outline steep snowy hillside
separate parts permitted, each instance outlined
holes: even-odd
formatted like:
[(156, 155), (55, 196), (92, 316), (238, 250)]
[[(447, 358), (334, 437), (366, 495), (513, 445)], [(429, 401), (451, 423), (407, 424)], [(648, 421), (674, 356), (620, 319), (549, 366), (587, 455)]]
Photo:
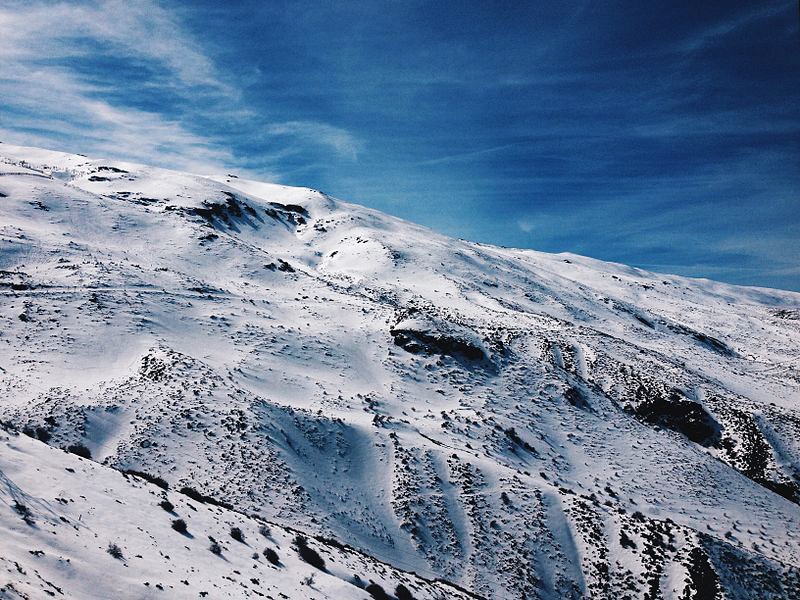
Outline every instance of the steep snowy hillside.
[(0, 432), (0, 499), (7, 508), (0, 515), (3, 536), (0, 571), (5, 576), (0, 587), (0, 598), (32, 598), (45, 597), (124, 599), (129, 598), (367, 598), (383, 591), (407, 598), (468, 599), (472, 596), (445, 583), (428, 581), (392, 569), (328, 539), (309, 539), (301, 534), (227, 509), (194, 494), (170, 490), (163, 480), (149, 483), (145, 477), (121, 473), (67, 453), (56, 451), (14, 432)]
[[(0, 447), (0, 520), (11, 535), (0, 538), (0, 583), (31, 591), (42, 579), (71, 592), (66, 597), (112, 597), (111, 588), (94, 585), (99, 568), (122, 597), (241, 597), (245, 588), (276, 597), (369, 598), (350, 576), (378, 582), (389, 593), (404, 580), (414, 597), (555, 598), (797, 598), (800, 580), (800, 294), (662, 275), (579, 257), (500, 248), (446, 238), (429, 230), (313, 191), (223, 177), (206, 177), (1, 144), (0, 163), (0, 416), (9, 432)], [(187, 486), (237, 512), (196, 505), (177, 493), (168, 493), (195, 540), (172, 532), (157, 489), (111, 470), (142, 472), (178, 490)], [(311, 588), (301, 583), (315, 570), (300, 561), (288, 528), (354, 546), (364, 555), (321, 542), (332, 565)], [(259, 525), (245, 513), (273, 523), (284, 571), (250, 556), (264, 547), (239, 548), (223, 530), (236, 521), (251, 541)], [(61, 519), (88, 519), (86, 533), (45, 535)], [(209, 536), (225, 540), (226, 564), (205, 550)], [(21, 520), (19, 493), (28, 498), (34, 526)], [(100, 465), (47, 449), (42, 442), (92, 459)], [(85, 510), (55, 499), (84, 495)], [(119, 544), (124, 561), (106, 554), (107, 543)], [(174, 569), (154, 557), (159, 551), (176, 557)], [(142, 582), (175, 586), (161, 596)], [(464, 592), (410, 574), (460, 585)]]

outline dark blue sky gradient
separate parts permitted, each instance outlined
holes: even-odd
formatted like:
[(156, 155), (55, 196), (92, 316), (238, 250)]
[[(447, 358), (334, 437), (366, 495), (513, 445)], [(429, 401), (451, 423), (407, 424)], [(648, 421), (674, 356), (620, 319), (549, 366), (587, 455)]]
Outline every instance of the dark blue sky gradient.
[[(85, 49), (76, 56), (41, 56), (97, 88), (90, 93), (119, 108), (157, 114), (227, 153), (226, 166), (271, 176), (285, 183), (310, 186), (432, 227), (450, 235), (502, 245), (574, 252), (651, 269), (740, 283), (800, 290), (800, 45), (796, 2), (613, 2), (226, 2), (160, 3), (213, 66), (215, 84), (174, 81), (175, 66), (91, 37), (69, 41)], [(79, 131), (49, 133), (62, 147), (83, 146)], [(7, 114), (30, 115), (33, 109), (12, 106)], [(15, 131), (10, 119), (0, 125)]]

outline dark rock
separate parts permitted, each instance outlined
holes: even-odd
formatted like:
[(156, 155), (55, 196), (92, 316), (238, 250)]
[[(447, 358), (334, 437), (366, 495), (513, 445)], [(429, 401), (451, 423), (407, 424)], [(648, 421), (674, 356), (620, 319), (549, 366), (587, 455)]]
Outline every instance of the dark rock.
[(712, 446), (719, 440), (721, 427), (711, 415), (698, 403), (682, 397), (674, 391), (669, 397), (656, 396), (641, 403), (635, 410), (636, 416), (646, 423), (665, 427), (683, 434), (692, 441), (705, 446)]

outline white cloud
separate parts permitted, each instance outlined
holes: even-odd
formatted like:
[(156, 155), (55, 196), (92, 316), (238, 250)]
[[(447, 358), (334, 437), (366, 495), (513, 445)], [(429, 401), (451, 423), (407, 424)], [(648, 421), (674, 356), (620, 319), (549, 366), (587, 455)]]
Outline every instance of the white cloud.
[(361, 144), (355, 137), (346, 130), (323, 123), (312, 121), (289, 121), (268, 125), (264, 131), (267, 135), (278, 136), (287, 136), (305, 145), (314, 144), (328, 147), (334, 150), (339, 156), (353, 160), (357, 159)]
[(171, 14), (151, 1), (128, 2), (120, 0), (100, 0), (88, 3), (62, 2), (57, 3), (27, 2), (13, 3), (0, 13), (0, 57), (7, 61), (33, 61), (86, 55), (92, 51), (75, 43), (83, 38), (106, 45), (127, 56), (136, 56), (163, 64), (181, 84), (208, 86), (230, 94), (234, 91), (218, 79), (212, 63), (199, 46), (181, 27)]
[(517, 225), (520, 230), (525, 233), (532, 233), (536, 228), (535, 221), (531, 219), (526, 218), (522, 218), (517, 221)]
[(220, 81), (210, 60), (167, 12), (151, 2), (124, 2), (117, 0), (104, 0), (90, 3), (10, 3), (0, 10), (0, 130), (7, 142), (34, 144), (145, 162), (157, 162), (166, 166), (197, 171), (219, 170), (233, 162), (230, 152), (207, 138), (191, 132), (179, 122), (158, 113), (116, 105), (104, 97), (110, 86), (100, 75), (89, 77), (68, 66), (71, 60), (89, 57), (100, 47), (108, 55), (141, 60), (166, 74), (155, 86), (169, 86), (177, 96), (201, 93), (235, 99), (233, 89)]
[[(217, 172), (230, 168), (243, 171), (220, 132), (199, 133), (194, 125), (200, 120), (226, 122), (239, 129), (257, 116), (244, 106), (238, 88), (224, 80), (199, 42), (188, 33), (175, 16), (153, 1), (93, 0), (84, 2), (12, 1), (0, 5), (0, 137), (11, 143), (34, 145), (150, 163), (197, 172)], [(288, 155), (322, 147), (348, 159), (356, 159), (360, 144), (347, 131), (321, 122), (296, 120), (268, 125), (264, 132), (276, 139), (271, 153), (246, 157), (249, 164), (258, 164), (258, 175), (280, 178), (267, 169)], [(141, 79), (133, 83), (106, 69), (91, 69), (97, 58), (144, 66)], [(160, 95), (180, 102), (180, 106), (143, 109), (131, 101), (144, 98), (143, 85), (154, 99)]]

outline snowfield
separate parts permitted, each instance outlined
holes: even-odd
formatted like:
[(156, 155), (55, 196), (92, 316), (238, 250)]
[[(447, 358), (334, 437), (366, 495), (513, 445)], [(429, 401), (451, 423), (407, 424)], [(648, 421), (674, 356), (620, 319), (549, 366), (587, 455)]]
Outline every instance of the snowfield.
[(0, 598), (544, 598), (685, 599), (800, 598), (800, 294), (658, 274), (572, 255), (500, 248), (447, 238), (425, 228), (310, 190), (243, 180), (233, 175), (205, 177), (0, 143)]

